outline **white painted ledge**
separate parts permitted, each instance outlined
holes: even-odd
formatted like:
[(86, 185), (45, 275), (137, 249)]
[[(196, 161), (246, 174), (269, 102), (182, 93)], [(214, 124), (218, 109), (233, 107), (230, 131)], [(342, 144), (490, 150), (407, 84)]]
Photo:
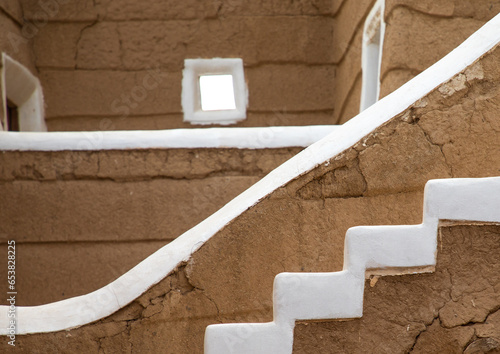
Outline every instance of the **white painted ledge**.
[(406, 273), (414, 268), (415, 274), (421, 269), (428, 269), (436, 265), (438, 220), (465, 220), (487, 222), (500, 222), (500, 176), (491, 178), (431, 180), (427, 183), (424, 194), (424, 221), (421, 225), (406, 226), (376, 226), (354, 227), (347, 231), (344, 250), (344, 271), (329, 273), (282, 273), (277, 275), (274, 282), (273, 300), (274, 304), (274, 322), (268, 323), (229, 324), (207, 326), (205, 338), (205, 354), (245, 353), (260, 354), (291, 354), (293, 346), (293, 330), (296, 320), (347, 319), (362, 317), (365, 276), (369, 274), (394, 275)]
[[(437, 63), (388, 96), (379, 101), (349, 121), (333, 130), (331, 134), (314, 144), (280, 166), (208, 218), (147, 258), (131, 270), (113, 282), (93, 293), (45, 305), (30, 307), (20, 307), (16, 309), (18, 316), (17, 333), (22, 334), (63, 330), (84, 325), (110, 315), (131, 302), (174, 270), (179, 263), (186, 261), (208, 240), (228, 223), (278, 188), (337, 155), (355, 144), (375, 129), (399, 114), (440, 85), (465, 69), (500, 42), (500, 15), (497, 15), (461, 45)], [(0, 334), (6, 334), (8, 325), (8, 306), (0, 306)], [(276, 323), (266, 325), (278, 333), (289, 333), (294, 327), (276, 327)], [(209, 330), (209, 337), (214, 339), (213, 345), (218, 345), (217, 335), (221, 332), (217, 328)], [(283, 275), (277, 279), (288, 277)], [(208, 349), (213, 348), (211, 343)]]
[(284, 126), (253, 128), (219, 128), (185, 129), (142, 131), (111, 131), (77, 132), (26, 133), (8, 132), (0, 132), (0, 151), (61, 151), (65, 150), (82, 151), (105, 150), (140, 149), (195, 148), (223, 148), (258, 149), (292, 147), (307, 147), (323, 138), (339, 127), (338, 125), (318, 125), (316, 126)]

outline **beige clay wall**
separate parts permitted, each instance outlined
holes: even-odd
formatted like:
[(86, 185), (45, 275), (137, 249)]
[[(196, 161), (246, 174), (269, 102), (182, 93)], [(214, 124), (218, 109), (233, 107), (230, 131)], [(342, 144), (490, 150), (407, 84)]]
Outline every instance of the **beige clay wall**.
[(0, 51), (5, 53), (25, 66), (35, 75), (37, 74), (34, 63), (34, 58), (32, 48), (32, 36), (29, 28), (25, 28), (23, 18), (24, 14), (20, 2), (15, 0), (5, 0), (0, 3), (0, 26), (1, 30), (0, 41)]
[[(361, 87), (361, 42), (363, 22), (374, 1), (321, 1), (315, 4), (303, 2), (246, 2), (235, 0), (207, 2), (185, 2), (181, 5), (153, 0), (139, 2), (129, 1), (119, 5), (111, 1), (66, 1), (8, 0), (1, 5), (3, 33), (0, 37), (0, 48), (35, 72), (40, 71), (46, 99), (49, 130), (163, 129), (194, 126), (182, 122), (180, 99), (182, 70), (184, 58), (224, 56), (243, 58), (250, 94), (248, 118), (237, 126), (299, 125), (343, 123), (358, 113)], [(444, 0), (438, 1), (387, 0), (385, 18), (387, 24), (382, 65), (381, 97), (385, 96), (442, 57), (500, 11), (498, 3), (487, 0), (475, 1)], [(159, 85), (143, 97), (136, 94), (143, 84), (143, 79)]]
[[(151, 254), (209, 216), (277, 166), (299, 152), (301, 147), (265, 150), (211, 149), (188, 149), (78, 152), (4, 152), (0, 154), (0, 244), (0, 252), (6, 252), (7, 240), (16, 240), (18, 261), (17, 272), (18, 305), (34, 305), (52, 302), (94, 291), (120, 276)], [(6, 283), (6, 269), (0, 269), (0, 282)]]
[[(28, 28), (23, 28), (24, 24), (22, 8), (18, 0), (5, 0), (0, 3), (0, 53), (5, 53), (15, 60), (21, 63), (35, 75), (37, 75), (37, 71), (34, 64), (34, 57), (32, 49), (33, 42), (31, 33)], [(4, 117), (2, 105), (0, 105), (0, 121), (3, 121)], [(3, 66), (0, 59), (0, 67)], [(3, 94), (0, 92), (0, 98)], [(0, 91), (3, 89), (1, 86)]]
[(386, 24), (381, 71), (381, 98), (392, 92), (446, 55), (460, 44), (489, 20), (500, 12), (500, 3), (496, 1), (484, 0), (442, 0), (438, 1), (430, 0), (419, 1), (411, 0), (386, 0), (385, 19)]
[[(352, 226), (382, 224), (416, 224), (421, 222), (423, 189), (426, 182), (432, 178), (497, 176), (500, 159), (498, 108), (500, 104), (500, 48), (497, 47), (472, 67), (432, 92), (419, 102), (374, 131), (351, 148), (276, 191), (229, 223), (194, 254), (192, 258), (136, 300), (110, 317), (68, 332), (30, 335), (18, 338), (20, 351), (26, 352), (35, 347), (63, 351), (79, 351), (174, 353), (202, 353), (205, 328), (208, 324), (234, 322), (263, 322), (272, 320), (272, 286), (274, 278), (279, 272), (328, 272), (342, 270), (343, 243), (346, 230)], [(406, 332), (409, 318), (382, 324), (405, 336), (400, 342), (409, 346), (436, 314), (425, 307)], [(453, 303), (449, 301), (448, 290), (443, 294), (425, 290), (433, 304), (449, 304), (445, 319), (453, 321)], [(428, 343), (436, 333), (455, 336), (456, 330), (440, 330), (437, 319), (414, 348)], [(392, 277), (382, 280), (372, 289), (377, 292), (398, 281)], [(466, 327), (460, 340), (463, 347), (475, 338)], [(469, 281), (479, 273), (467, 271), (462, 274)], [(380, 328), (369, 327), (364, 333), (377, 335)], [(480, 246), (496, 253), (489, 240)], [(303, 334), (307, 337), (307, 330), (298, 325)], [(410, 277), (403, 277), (400, 282), (409, 282)], [(426, 279), (431, 276), (423, 275), (415, 279)], [(397, 287), (403, 291), (408, 291), (402, 284)], [(481, 304), (477, 310), (487, 308)], [(498, 235), (498, 226), (493, 232)]]
[[(244, 61), (246, 78), (249, 90), (248, 118), (237, 126), (298, 125), (334, 124), (356, 115), (359, 109), (361, 36), (364, 20), (374, 0), (348, 1), (245, 1), (239, 0), (191, 1), (128, 0), (119, 2), (108, 0), (103, 1), (79, 0), (61, 1), (49, 0), (57, 3), (44, 26), (34, 38), (34, 49), (47, 104), (47, 124), (49, 130), (94, 130), (190, 128), (194, 126), (182, 122), (181, 83), (184, 58), (241, 57)], [(40, 4), (38, 0), (22, 0), (26, 18), (31, 22), (40, 18)], [(156, 88), (144, 90), (144, 80), (150, 83), (158, 83)], [(141, 97), (140, 91), (147, 93)]]
[(500, 257), (500, 224), (456, 224), (442, 224), (439, 228), (439, 240), (436, 269), (434, 273), (383, 277), (366, 281), (365, 288), (363, 318), (348, 321), (298, 322), (295, 328), (293, 353), (409, 353), (500, 353)]

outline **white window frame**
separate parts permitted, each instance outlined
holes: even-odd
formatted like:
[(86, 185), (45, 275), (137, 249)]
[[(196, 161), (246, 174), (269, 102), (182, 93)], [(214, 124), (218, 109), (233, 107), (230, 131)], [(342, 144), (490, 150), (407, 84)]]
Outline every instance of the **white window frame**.
[[(183, 72), (182, 89), (182, 105), (184, 116), (184, 121), (194, 124), (199, 124), (203, 125), (212, 124), (228, 125), (246, 119), (246, 110), (248, 103), (248, 91), (244, 76), (243, 61), (238, 58), (215, 58), (213, 59), (186, 59)], [(201, 98), (199, 78), (206, 75), (232, 75), (233, 79), (234, 96), (236, 109), (228, 110), (203, 111), (201, 108)]]
[(27, 68), (4, 53), (2, 53), (1, 62), (2, 67), (0, 72), (1, 78), (1, 92), (3, 120), (2, 121), (3, 130), (8, 130), (7, 123), (7, 99), (17, 106), (20, 131), (33, 131), (40, 132), (47, 131), (44, 116), (44, 108), (42, 88), (39, 80)]
[(378, 0), (375, 4), (367, 17), (364, 26), (362, 48), (362, 87), (360, 105), (360, 112), (377, 102), (380, 96), (380, 79), (382, 56), (385, 28), (384, 16), (385, 0)]

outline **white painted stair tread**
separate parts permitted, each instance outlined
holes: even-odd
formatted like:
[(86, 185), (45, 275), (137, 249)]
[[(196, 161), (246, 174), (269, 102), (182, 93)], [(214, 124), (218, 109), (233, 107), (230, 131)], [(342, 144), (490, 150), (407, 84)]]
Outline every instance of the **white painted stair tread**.
[(424, 194), (424, 215), (422, 224), (409, 226), (367, 226), (350, 228), (346, 233), (344, 252), (344, 268), (341, 272), (325, 273), (281, 273), (275, 277), (273, 297), (274, 321), (270, 323), (228, 324), (207, 326), (205, 337), (205, 354), (242, 353), (292, 353), (293, 341), (293, 331), (295, 320), (346, 319), (362, 317), (365, 278), (366, 272), (371, 269), (387, 269), (396, 274), (406, 273), (408, 268), (424, 268), (436, 265), (438, 220), (466, 220), (484, 222), (500, 222), (500, 177), (472, 179), (452, 179), (432, 180), (427, 183)]

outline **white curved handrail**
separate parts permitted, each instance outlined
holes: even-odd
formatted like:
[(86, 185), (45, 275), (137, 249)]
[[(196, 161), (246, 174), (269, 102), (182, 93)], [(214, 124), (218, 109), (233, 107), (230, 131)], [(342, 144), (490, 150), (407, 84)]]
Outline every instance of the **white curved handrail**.
[[(16, 307), (18, 317), (17, 334), (55, 331), (80, 326), (108, 316), (135, 299), (174, 270), (176, 266), (190, 257), (205, 242), (232, 220), (275, 190), (304, 173), (327, 161), (355, 144), (371, 132), (412, 105), (440, 85), (464, 70), (500, 42), (500, 15), (497, 15), (457, 48), (441, 60), (397, 90), (333, 131), (328, 136), (314, 144), (280, 166), (211, 216), (144, 260), (131, 270), (103, 288), (89, 294), (45, 305), (29, 307)], [(0, 334), (6, 334), (8, 325), (8, 306), (0, 306)]]

